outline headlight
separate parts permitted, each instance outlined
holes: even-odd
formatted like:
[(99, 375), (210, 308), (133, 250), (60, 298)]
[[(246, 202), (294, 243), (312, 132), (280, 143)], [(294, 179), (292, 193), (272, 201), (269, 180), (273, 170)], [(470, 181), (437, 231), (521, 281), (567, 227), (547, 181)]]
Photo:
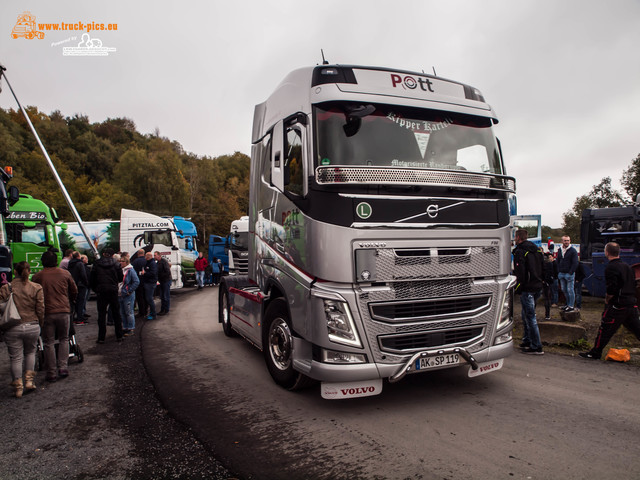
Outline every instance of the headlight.
[(506, 326), (513, 318), (513, 288), (508, 288), (505, 292), (502, 303), (502, 307), (498, 324), (497, 329), (499, 330)]
[(501, 344), (506, 343), (512, 340), (512, 332), (510, 331), (506, 333), (495, 338), (494, 345), (498, 345)]
[(324, 309), (327, 322), (328, 334), (330, 340), (337, 343), (353, 346), (361, 347), (361, 343), (358, 336), (348, 305), (344, 302), (328, 299), (324, 299)]
[(334, 351), (330, 350), (322, 349), (321, 354), (321, 361), (325, 363), (340, 364), (346, 364), (365, 363), (367, 362), (365, 354), (358, 354), (343, 352)]

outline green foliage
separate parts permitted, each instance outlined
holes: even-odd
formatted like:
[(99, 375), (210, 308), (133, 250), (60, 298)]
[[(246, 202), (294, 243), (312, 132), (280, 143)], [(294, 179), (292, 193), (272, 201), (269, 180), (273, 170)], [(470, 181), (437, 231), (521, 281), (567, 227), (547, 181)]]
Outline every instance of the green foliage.
[(635, 201), (637, 197), (640, 192), (640, 154), (639, 153), (635, 159), (632, 162), (628, 169), (623, 172), (623, 176), (621, 179), (621, 183), (624, 188), (626, 193), (632, 201)]
[[(138, 132), (133, 121), (126, 118), (115, 118), (92, 124), (86, 116), (65, 117), (57, 110), (46, 116), (35, 107), (27, 107), (27, 112), (83, 220), (89, 221), (107, 218), (119, 218), (121, 208), (137, 209), (159, 215), (191, 217), (198, 229), (201, 245), (206, 244), (210, 234), (228, 235), (230, 222), (248, 213), (249, 185), (249, 157), (239, 152), (214, 158), (196, 156), (185, 152), (179, 143), (156, 135), (144, 135)], [(75, 221), (36, 141), (20, 111), (0, 109), (0, 166), (10, 165), (14, 167), (14, 178), (12, 184), (18, 186), (21, 192), (30, 194), (55, 208), (63, 221)]]
[(545, 225), (542, 225), (541, 229), (542, 231), (542, 244), (546, 244), (548, 237), (551, 237), (555, 244), (561, 244), (561, 238), (564, 234), (563, 228), (555, 228), (555, 229)]
[(569, 344), (569, 348), (577, 350), (588, 350), (591, 346), (591, 345), (585, 338), (581, 338)]
[(577, 243), (580, 239), (580, 226), (583, 210), (589, 208), (605, 208), (621, 206), (625, 203), (625, 199), (622, 194), (612, 187), (610, 177), (604, 177), (599, 184), (593, 186), (590, 192), (577, 198), (574, 203), (573, 208), (563, 214), (563, 229), (566, 235), (570, 236), (573, 242)]

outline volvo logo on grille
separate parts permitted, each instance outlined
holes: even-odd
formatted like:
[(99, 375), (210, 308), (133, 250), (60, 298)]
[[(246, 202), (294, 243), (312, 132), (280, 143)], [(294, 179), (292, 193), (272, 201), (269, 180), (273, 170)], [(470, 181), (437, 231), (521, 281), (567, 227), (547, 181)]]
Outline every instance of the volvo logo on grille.
[(430, 218), (435, 218), (437, 217), (439, 208), (438, 205), (432, 204), (428, 206), (426, 212)]
[(384, 248), (388, 245), (387, 244), (386, 242), (360, 242), (359, 245), (360, 248)]

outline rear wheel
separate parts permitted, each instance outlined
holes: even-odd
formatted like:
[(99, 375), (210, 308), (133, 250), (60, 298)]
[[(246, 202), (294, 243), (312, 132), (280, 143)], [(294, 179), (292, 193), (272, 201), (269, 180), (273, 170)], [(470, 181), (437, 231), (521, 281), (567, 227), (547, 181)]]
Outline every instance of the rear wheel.
[(235, 336), (235, 332), (231, 326), (230, 311), (229, 296), (228, 291), (226, 285), (221, 285), (219, 292), (219, 319), (222, 324), (224, 334), (229, 337)]
[(76, 345), (77, 350), (76, 353), (78, 363), (82, 363), (84, 360), (84, 355), (82, 350), (80, 346), (78, 345)]
[(267, 310), (265, 317), (263, 335), (263, 352), (268, 369), (272, 377), (277, 384), (289, 390), (298, 390), (306, 387), (316, 382), (293, 368), (293, 338), (287, 305), (284, 299), (279, 298), (272, 301)]

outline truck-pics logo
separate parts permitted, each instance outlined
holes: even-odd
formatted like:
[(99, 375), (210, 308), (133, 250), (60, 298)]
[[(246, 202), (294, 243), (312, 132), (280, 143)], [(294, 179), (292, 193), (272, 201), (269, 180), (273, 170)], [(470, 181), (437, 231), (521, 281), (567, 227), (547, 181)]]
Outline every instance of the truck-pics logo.
[(98, 38), (93, 38), (88, 34), (95, 32), (118, 31), (118, 23), (84, 22), (80, 21), (51, 23), (36, 23), (36, 16), (29, 11), (25, 11), (17, 16), (17, 21), (10, 34), (13, 39), (24, 38), (29, 40), (34, 39), (44, 39), (46, 32), (65, 32), (74, 36), (52, 42), (51, 47), (71, 42), (77, 42), (75, 46), (68, 46), (63, 48), (63, 56), (107, 56), (111, 53), (116, 51), (116, 48), (104, 46), (102, 40)]
[(18, 15), (16, 23), (12, 30), (11, 36), (14, 39), (21, 37), (28, 39), (35, 39), (33, 38), (43, 39), (45, 35), (43, 31), (38, 30), (35, 20), (35, 16), (28, 11)]

